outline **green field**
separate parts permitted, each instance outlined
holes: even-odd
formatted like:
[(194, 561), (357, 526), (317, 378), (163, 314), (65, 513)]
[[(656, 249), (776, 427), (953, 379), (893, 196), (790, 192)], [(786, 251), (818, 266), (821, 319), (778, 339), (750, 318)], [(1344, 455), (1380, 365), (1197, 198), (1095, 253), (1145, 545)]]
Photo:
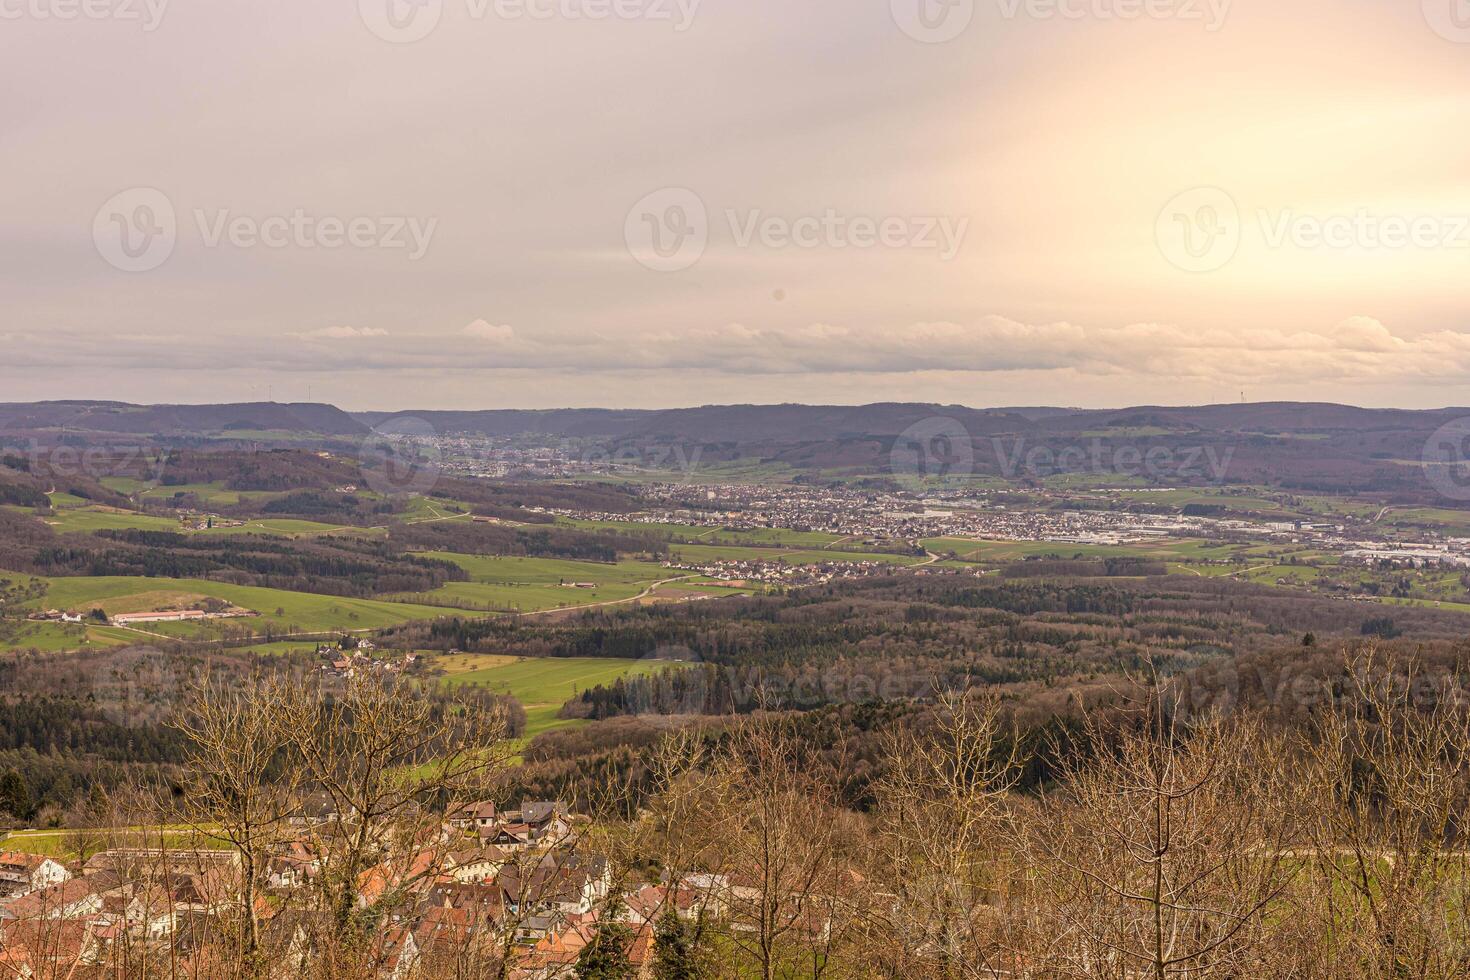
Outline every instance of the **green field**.
[(61, 623), (20, 621), (14, 624), (14, 628), (0, 636), (0, 650), (25, 650), (34, 649), (46, 652), (61, 652), (87, 647), (99, 647), (120, 646), (138, 642), (139, 634), (111, 627)]
[[(218, 526), (200, 531), (186, 530), (177, 517), (143, 513), (87, 503), (58, 505), (55, 498), (66, 498), (64, 494), (54, 494), (53, 499), (53, 512), (37, 518), (59, 533), (79, 533), (103, 530), (119, 530), (132, 529), (218, 535), (245, 534), (266, 534), (290, 537), (299, 537), (328, 534), (382, 536), (387, 533), (385, 528), (368, 528), (287, 518), (271, 518), (251, 519), (238, 526)], [(30, 515), (35, 513), (29, 509), (11, 506), (9, 509)]]
[(216, 535), (247, 534), (265, 534), (289, 537), (305, 537), (328, 534), (367, 536), (384, 536), (387, 530), (381, 528), (368, 528), (349, 525), (339, 525), (287, 518), (271, 518), (267, 519), (249, 520), (239, 526), (216, 527), (193, 533)]
[(783, 528), (730, 529), (719, 527), (703, 527), (663, 523), (648, 523), (628, 521), (595, 521), (559, 518), (557, 524), (584, 530), (609, 530), (627, 533), (655, 533), (673, 542), (690, 543), (704, 542), (740, 546), (771, 546), (787, 548), (861, 550), (860, 546), (848, 536), (816, 531), (800, 531)]
[(227, 844), (190, 829), (162, 829), (151, 828), (143, 834), (127, 829), (82, 832), (60, 829), (12, 831), (0, 837), (0, 849), (50, 857), (62, 860), (73, 860), (78, 857), (77, 846), (82, 840), (91, 838), (94, 848), (98, 840), (106, 847), (157, 847), (161, 843), (170, 848), (196, 850), (228, 850)]
[[(654, 563), (630, 561), (609, 564), (541, 558), (492, 557), (428, 551), (420, 556), (454, 562), (471, 574), (470, 582), (453, 582), (431, 592), (393, 597), (398, 599), (478, 611), (530, 612), (632, 599), (656, 583), (681, 576), (681, 572)], [(591, 584), (595, 588), (577, 588), (572, 583)]]
[(258, 635), (270, 627), (275, 633), (379, 629), (415, 620), (431, 619), (444, 615), (443, 609), (381, 600), (358, 599), (185, 579), (134, 577), (67, 577), (47, 579), (48, 594), (31, 606), (81, 612), (104, 606), (112, 612), (144, 611), (182, 604), (201, 596), (211, 596), (260, 613), (256, 617), (189, 622), (147, 623), (131, 629), (110, 631), (129, 635), (158, 634), (169, 637), (208, 638), (232, 630), (246, 629)]
[(181, 527), (177, 519), (168, 517), (142, 514), (103, 506), (56, 508), (53, 513), (37, 518), (59, 533), (73, 533), (109, 530), (139, 529), (144, 530), (179, 531)]
[(473, 685), (512, 695), (526, 708), (528, 718), (527, 737), (546, 731), (585, 723), (555, 717), (563, 704), (580, 693), (600, 684), (607, 685), (623, 678), (656, 674), (676, 665), (671, 661), (592, 658), (520, 658), (486, 655), (463, 654), (435, 658), (433, 665), (444, 668), (450, 685)]
[(117, 481), (108, 481), (108, 485), (121, 492), (156, 501), (161, 501), (181, 495), (192, 495), (203, 506), (233, 506), (245, 502), (259, 502), (283, 495), (276, 491), (239, 491), (225, 488), (222, 483), (166, 485), (129, 488)]
[[(463, 502), (416, 496), (408, 500), (403, 511), (393, 516), (395, 520), (406, 523), (450, 519), (469, 519), (471, 506)], [(366, 494), (359, 494), (363, 496), (370, 496)]]

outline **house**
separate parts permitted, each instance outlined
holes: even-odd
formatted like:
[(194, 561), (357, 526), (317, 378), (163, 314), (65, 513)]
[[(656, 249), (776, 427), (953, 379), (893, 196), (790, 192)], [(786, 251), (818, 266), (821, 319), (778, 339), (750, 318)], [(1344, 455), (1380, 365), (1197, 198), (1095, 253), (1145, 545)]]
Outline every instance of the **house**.
[(17, 896), (66, 881), (72, 876), (66, 868), (52, 858), (20, 852), (0, 852), (0, 897)]
[(297, 809), (288, 819), (288, 824), (294, 827), (318, 826), (336, 822), (341, 819), (331, 795), (324, 793), (313, 793), (304, 798)]
[(384, 862), (367, 869), (358, 876), (358, 906), (365, 908), (374, 904), (390, 893), (400, 890), (422, 891), (427, 889), (440, 874), (440, 858), (433, 850), (425, 849), (415, 853), (407, 863)]
[(507, 906), (518, 912), (526, 911), (541, 912), (553, 911), (560, 915), (584, 915), (592, 912), (608, 894), (610, 883), (610, 870), (606, 861), (600, 858), (580, 862), (573, 859), (558, 860), (556, 855), (549, 855), (529, 872), (515, 865), (505, 867), (494, 881), (504, 893)]
[(506, 852), (519, 852), (529, 849), (535, 841), (531, 828), (524, 824), (512, 824), (497, 827), (487, 836), (482, 836), (482, 840), (494, 847)]
[(510, 855), (493, 846), (450, 853), (447, 863), (448, 873), (457, 881), (482, 881), (493, 877), (508, 861)]
[(464, 831), (484, 832), (494, 827), (497, 820), (497, 809), (494, 803), (488, 800), (465, 804), (450, 814), (448, 823), (455, 828)]
[(441, 907), (467, 910), (477, 919), (487, 922), (499, 921), (503, 916), (505, 909), (503, 891), (495, 884), (481, 881), (473, 882), (451, 881), (435, 883), (425, 894), (420, 907), (424, 910)]
[(384, 932), (378, 951), (378, 961), (383, 964), (381, 975), (388, 980), (404, 980), (413, 974), (415, 965), (419, 958), (419, 950), (412, 931), (404, 926), (394, 926)]
[(114, 873), (104, 872), (73, 878), (11, 899), (0, 905), (0, 922), (19, 921), (44, 921), (81, 918), (94, 915), (103, 910), (102, 893), (117, 887), (120, 879)]
[(507, 811), (500, 814), (496, 823), (499, 833), (490, 836), (481, 830), (481, 837), (498, 846), (514, 850), (523, 849), (533, 844), (540, 846), (552, 846), (565, 840), (571, 833), (571, 826), (567, 819), (569, 810), (563, 801), (543, 801), (539, 802), (524, 802), (518, 810)]
[(53, 977), (92, 976), (87, 970), (99, 963), (101, 942), (97, 930), (90, 921), (82, 920), (24, 920), (4, 923), (0, 939), (0, 975), (26, 980), (35, 977)]
[(624, 896), (621, 920), (636, 925), (655, 922), (670, 911), (675, 912), (680, 919), (690, 920), (698, 918), (701, 912), (710, 911), (706, 898), (688, 887), (671, 888), (664, 885), (647, 885)]
[(279, 890), (291, 890), (300, 887), (316, 876), (319, 871), (320, 863), (314, 851), (307, 843), (300, 841), (291, 841), (282, 851), (271, 856), (267, 868), (267, 879), (270, 887)]
[[(594, 940), (598, 927), (594, 916), (571, 916), (562, 926), (544, 934), (517, 964), (527, 980), (560, 980), (571, 976), (583, 949)], [(641, 979), (651, 975), (654, 932), (650, 926), (645, 925), (636, 929), (632, 944), (628, 950), (629, 963), (634, 969), (634, 976)]]

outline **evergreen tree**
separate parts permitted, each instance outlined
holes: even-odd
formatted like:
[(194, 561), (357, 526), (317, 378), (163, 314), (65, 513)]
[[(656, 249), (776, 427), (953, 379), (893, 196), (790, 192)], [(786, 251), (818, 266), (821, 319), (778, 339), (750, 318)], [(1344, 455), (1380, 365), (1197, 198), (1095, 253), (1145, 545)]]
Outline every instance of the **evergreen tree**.
[(678, 917), (672, 908), (662, 915), (657, 924), (654, 940), (654, 956), (653, 973), (656, 980), (701, 980), (707, 975), (699, 953), (696, 928)]
[(5, 810), (22, 822), (29, 821), (34, 811), (30, 790), (22, 774), (16, 768), (9, 768), (0, 778), (0, 810)]
[(631, 927), (607, 915), (593, 939), (580, 953), (575, 968), (575, 976), (580, 980), (632, 980), (637, 975), (628, 955), (634, 938)]

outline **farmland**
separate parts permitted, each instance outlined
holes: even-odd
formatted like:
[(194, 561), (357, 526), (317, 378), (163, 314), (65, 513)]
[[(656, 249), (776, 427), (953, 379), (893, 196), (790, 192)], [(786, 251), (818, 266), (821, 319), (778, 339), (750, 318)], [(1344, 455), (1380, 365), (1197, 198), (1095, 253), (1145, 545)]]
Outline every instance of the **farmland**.
[(98, 607), (111, 612), (134, 612), (168, 608), (187, 608), (204, 597), (212, 597), (260, 614), (252, 617), (191, 622), (151, 623), (138, 632), (177, 638), (208, 638), (241, 628), (255, 634), (378, 629), (414, 620), (431, 619), (444, 614), (439, 608), (378, 600), (360, 599), (227, 584), (203, 580), (111, 576), (47, 578), (48, 591), (44, 598), (31, 604), (33, 608), (53, 608), (84, 613)]
[(444, 552), (428, 552), (421, 556), (453, 562), (470, 574), (471, 582), (451, 582), (433, 591), (396, 597), (404, 600), (484, 612), (529, 612), (628, 600), (660, 582), (681, 576), (679, 572), (649, 562), (627, 561), (609, 564), (540, 558), (474, 556)]
[(649, 676), (676, 665), (672, 662), (659, 660), (629, 660), (594, 658), (527, 658), (463, 654), (436, 658), (431, 665), (443, 669), (450, 685), (475, 685), (515, 697), (527, 710), (527, 737), (552, 729), (583, 724), (577, 721), (556, 718), (558, 711), (567, 700), (597, 685), (607, 685), (631, 676)]

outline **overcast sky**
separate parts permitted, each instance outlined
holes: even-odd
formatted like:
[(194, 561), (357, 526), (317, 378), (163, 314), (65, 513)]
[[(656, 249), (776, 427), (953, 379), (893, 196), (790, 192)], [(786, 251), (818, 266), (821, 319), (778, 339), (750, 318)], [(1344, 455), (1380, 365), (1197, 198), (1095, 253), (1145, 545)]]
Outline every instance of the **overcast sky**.
[(681, 405), (736, 402), (921, 400), (975, 405), (1192, 403), (1289, 398), (1417, 407), (1470, 404), (1470, 15), (1456, 0), (1249, 0), (0, 0), (0, 400), (97, 397), (139, 401), (322, 400), (351, 409)]

